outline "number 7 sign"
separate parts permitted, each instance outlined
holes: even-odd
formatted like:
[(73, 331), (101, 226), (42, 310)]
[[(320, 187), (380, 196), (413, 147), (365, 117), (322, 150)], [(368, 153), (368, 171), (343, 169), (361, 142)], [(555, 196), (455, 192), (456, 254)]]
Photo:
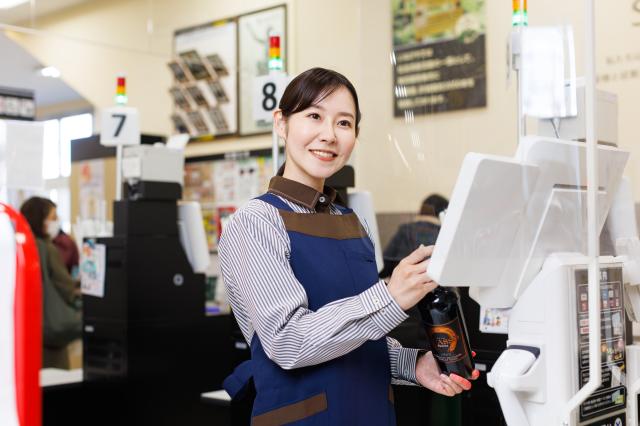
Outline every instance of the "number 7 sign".
[(105, 146), (132, 145), (140, 144), (140, 136), (139, 117), (137, 109), (130, 107), (113, 107), (102, 110), (101, 119), (101, 128), (100, 143)]

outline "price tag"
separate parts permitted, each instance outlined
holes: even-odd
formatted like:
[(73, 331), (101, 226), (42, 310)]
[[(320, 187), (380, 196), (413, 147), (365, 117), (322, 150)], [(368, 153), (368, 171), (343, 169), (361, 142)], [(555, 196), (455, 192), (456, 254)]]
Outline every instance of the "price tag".
[(289, 81), (289, 77), (282, 72), (281, 74), (261, 76), (254, 79), (253, 102), (253, 119), (256, 121), (273, 122), (273, 118), (272, 113), (277, 109), (281, 97)]
[(136, 145), (140, 144), (140, 132), (139, 117), (137, 109), (130, 107), (113, 107), (102, 110), (101, 121), (101, 130), (100, 143), (105, 146), (132, 145)]

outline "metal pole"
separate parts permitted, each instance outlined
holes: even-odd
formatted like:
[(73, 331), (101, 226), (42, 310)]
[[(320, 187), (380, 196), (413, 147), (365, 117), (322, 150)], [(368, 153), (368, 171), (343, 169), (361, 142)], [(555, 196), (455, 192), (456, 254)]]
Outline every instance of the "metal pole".
[(589, 335), (589, 380), (571, 399), (566, 406), (563, 420), (566, 425), (570, 424), (571, 415), (573, 411), (601, 385), (601, 353), (600, 348), (601, 334), (600, 313), (601, 309), (600, 294), (599, 241), (597, 218), (598, 174), (598, 159), (596, 127), (595, 80), (595, 21), (594, 0), (585, 0), (586, 11), (585, 58), (585, 100), (586, 142), (587, 196), (588, 248), (588, 259), (589, 263), (588, 274)]
[(122, 197), (122, 167), (123, 145), (118, 144), (116, 148), (116, 198), (115, 196), (116, 201), (120, 201)]

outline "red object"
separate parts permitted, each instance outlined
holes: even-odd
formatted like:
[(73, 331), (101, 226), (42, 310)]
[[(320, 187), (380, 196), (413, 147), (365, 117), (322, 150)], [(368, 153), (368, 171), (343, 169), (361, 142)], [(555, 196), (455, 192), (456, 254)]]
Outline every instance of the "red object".
[(126, 93), (126, 78), (123, 76), (119, 76), (121, 77), (117, 77), (117, 87), (116, 94), (119, 95), (125, 95)]
[(269, 39), (269, 47), (272, 48), (279, 48), (280, 46), (280, 36), (270, 36)]
[(234, 213), (238, 209), (234, 206), (223, 206), (217, 208), (217, 225), (218, 233), (217, 237), (219, 242), (222, 233), (225, 220)]
[(78, 248), (74, 240), (67, 234), (61, 231), (52, 241), (58, 250), (65, 265), (69, 273), (72, 274), (73, 268), (79, 266), (79, 253)]
[(39, 261), (39, 256), (34, 238), (28, 223), (22, 215), (5, 204), (0, 203), (0, 214), (7, 214), (14, 227), (16, 244), (16, 273), (14, 309), (15, 378), (17, 409), (18, 417), (20, 426), (41, 426), (42, 409), (41, 404), (41, 391), (39, 381), (39, 372), (42, 365), (42, 296), (41, 273)]

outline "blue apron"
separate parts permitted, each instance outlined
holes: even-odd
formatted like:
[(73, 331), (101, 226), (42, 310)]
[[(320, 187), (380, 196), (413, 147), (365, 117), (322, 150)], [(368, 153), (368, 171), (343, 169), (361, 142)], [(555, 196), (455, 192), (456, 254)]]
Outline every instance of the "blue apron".
[[(267, 356), (256, 333), (252, 338), (251, 347), (252, 359), (240, 365), (233, 374), (225, 380), (224, 386), (232, 397), (237, 397), (252, 377), (256, 388), (256, 397), (253, 405), (252, 426), (291, 425), (369, 425), (395, 425), (389, 356), (385, 337), (375, 341), (368, 341), (350, 353), (318, 365), (287, 370), (281, 368)], [(378, 282), (378, 278), (373, 245), (368, 237), (341, 239), (308, 235), (303, 232), (287, 230), (291, 243), (290, 263), (296, 277), (306, 291), (309, 309), (315, 311), (333, 301), (358, 295)], [(285, 212), (294, 211), (278, 197), (269, 192), (257, 198)], [(301, 213), (306, 219), (313, 220), (313, 215), (323, 214), (326, 224), (326, 213)], [(340, 215), (329, 215), (332, 219), (339, 227)], [(353, 214), (352, 210), (338, 207), (344, 215)]]

